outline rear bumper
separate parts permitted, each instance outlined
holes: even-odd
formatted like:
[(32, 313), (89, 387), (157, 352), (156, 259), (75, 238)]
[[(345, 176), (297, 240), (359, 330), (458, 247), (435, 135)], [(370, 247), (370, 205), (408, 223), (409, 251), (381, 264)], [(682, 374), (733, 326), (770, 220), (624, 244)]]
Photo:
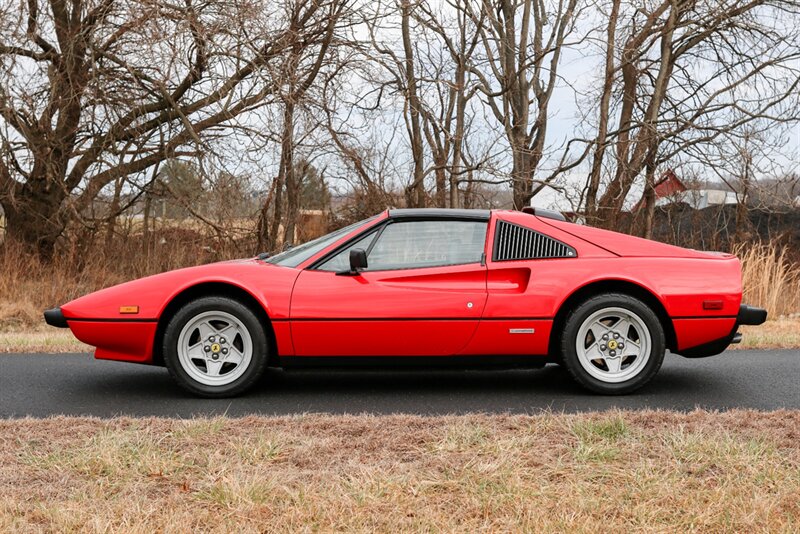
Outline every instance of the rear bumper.
[(764, 323), (767, 318), (767, 310), (743, 304), (740, 307), (739, 313), (737, 317), (737, 325), (759, 325)]
[(719, 354), (725, 350), (731, 344), (739, 343), (742, 338), (742, 334), (738, 332), (739, 325), (759, 325), (764, 323), (767, 318), (767, 311), (763, 309), (744, 304), (742, 304), (736, 318), (735, 324), (729, 334), (713, 341), (678, 352), (682, 356), (690, 358), (699, 358), (711, 356)]
[(67, 322), (60, 308), (47, 309), (49, 310), (44, 311), (44, 317), (45, 321), (48, 325), (60, 328), (68, 328)]

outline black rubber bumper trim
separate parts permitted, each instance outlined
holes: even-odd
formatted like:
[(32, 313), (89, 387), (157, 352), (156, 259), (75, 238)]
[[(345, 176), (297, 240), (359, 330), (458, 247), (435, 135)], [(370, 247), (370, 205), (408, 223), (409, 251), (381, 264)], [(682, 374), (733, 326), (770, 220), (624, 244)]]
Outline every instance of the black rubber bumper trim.
[(759, 325), (764, 323), (767, 318), (767, 310), (743, 304), (742, 303), (737, 319), (737, 325)]
[(741, 334), (737, 333), (739, 325), (759, 325), (764, 323), (767, 318), (767, 311), (763, 309), (743, 304), (741, 304), (734, 326), (729, 334), (723, 337), (705, 344), (687, 349), (677, 353), (688, 358), (699, 358), (717, 355), (726, 350), (731, 343), (741, 341)]
[(66, 319), (63, 314), (60, 308), (47, 309), (49, 310), (44, 311), (44, 317), (45, 321), (48, 325), (60, 328), (67, 328), (68, 326)]

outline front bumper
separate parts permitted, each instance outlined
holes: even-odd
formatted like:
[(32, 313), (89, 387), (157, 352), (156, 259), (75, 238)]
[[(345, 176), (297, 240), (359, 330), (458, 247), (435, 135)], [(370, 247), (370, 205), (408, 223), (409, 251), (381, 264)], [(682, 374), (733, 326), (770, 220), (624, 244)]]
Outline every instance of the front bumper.
[(48, 325), (60, 328), (68, 328), (67, 320), (64, 316), (60, 308), (55, 308), (44, 311), (44, 315), (45, 321)]
[(744, 304), (742, 304), (737, 315), (735, 324), (731, 331), (727, 336), (699, 346), (693, 347), (677, 353), (683, 356), (690, 358), (699, 358), (711, 356), (719, 354), (725, 350), (731, 344), (739, 343), (743, 337), (738, 331), (739, 325), (759, 325), (764, 323), (767, 318), (767, 310)]
[(152, 363), (153, 355), (153, 344), (158, 323), (156, 319), (128, 320), (122, 319), (116, 320), (84, 318), (69, 318), (70, 325), (60, 308), (55, 308), (44, 311), (45, 321), (48, 325), (60, 328), (70, 328), (77, 339), (89, 345), (96, 347), (95, 358), (140, 363)]

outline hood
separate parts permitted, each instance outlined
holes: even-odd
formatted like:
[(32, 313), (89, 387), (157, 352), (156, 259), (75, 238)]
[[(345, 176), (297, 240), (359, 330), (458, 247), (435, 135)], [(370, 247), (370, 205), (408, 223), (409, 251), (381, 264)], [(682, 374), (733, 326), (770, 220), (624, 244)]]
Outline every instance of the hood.
[(545, 218), (538, 218), (544, 223), (604, 249), (621, 257), (670, 257), (716, 259), (723, 259), (733, 257), (730, 253), (706, 252), (689, 249), (602, 229)]
[[(73, 300), (61, 306), (62, 311), (67, 319), (82, 319), (94, 318), (108, 320), (116, 319), (131, 320), (150, 320), (158, 317), (161, 310), (172, 297), (186, 288), (201, 283), (223, 283), (241, 287), (242, 283), (255, 280), (264, 282), (266, 272), (279, 273), (278, 281), (297, 276), (297, 271), (290, 269), (282, 269), (254, 259), (246, 259), (220, 262), (184, 268), (153, 275), (106, 288)], [(127, 315), (119, 310), (124, 307), (138, 309), (135, 314)]]

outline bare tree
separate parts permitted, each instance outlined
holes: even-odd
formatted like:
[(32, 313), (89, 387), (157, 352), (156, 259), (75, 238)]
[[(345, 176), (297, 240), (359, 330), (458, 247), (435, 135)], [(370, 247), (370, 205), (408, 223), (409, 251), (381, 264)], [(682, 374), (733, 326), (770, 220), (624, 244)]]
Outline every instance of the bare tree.
[(615, 76), (616, 32), (618, 22), (621, 0), (613, 0), (607, 17), (604, 66), (604, 74), (599, 105), (599, 117), (590, 172), (587, 187), (585, 213), (589, 220), (594, 221), (596, 214), (596, 201), (600, 183), (602, 167), (606, 149), (610, 117), (609, 112)]
[[(409, 143), (412, 169), (410, 181), (405, 188), (406, 206), (411, 207), (424, 207), (427, 202), (425, 183), (424, 139), (421, 114), (422, 114), (414, 38), (417, 33), (419, 24), (413, 14), (418, 7), (418, 3), (411, 0), (397, 0), (387, 4), (380, 1), (375, 3), (373, 9), (364, 16), (369, 31), (373, 54), (366, 52), (369, 60), (381, 66), (384, 73), (388, 74), (390, 79), (379, 83), (386, 85), (390, 84), (402, 95), (403, 101), (402, 113)], [(392, 41), (385, 36), (399, 32), (400, 50), (394, 49)]]
[[(164, 187), (162, 162), (191, 159), (201, 173), (222, 158), (220, 146), (236, 145), (228, 158), (241, 159), (241, 138), (257, 139), (259, 152), (240, 176), (270, 176), (256, 231), (261, 248), (271, 249), (295, 236), (302, 203), (305, 160), (355, 198), (352, 216), (394, 205), (468, 207), (499, 204), (525, 205), (544, 187), (570, 187), (571, 172), (585, 161), (586, 182), (580, 194), (589, 222), (617, 227), (629, 197), (643, 190), (644, 206), (628, 229), (649, 237), (654, 225), (656, 179), (665, 167), (690, 166), (700, 175), (714, 173), (746, 192), (755, 191), (764, 168), (762, 152), (780, 141), (759, 136), (800, 121), (800, 8), (799, 0), (457, 0), (277, 0), (273, 2), (192, 0), (0, 0), (0, 199), (6, 219), (6, 235), (49, 258), (65, 229), (72, 243), (97, 234), (109, 247), (121, 223), (116, 219), (143, 198), (148, 239), (158, 216), (155, 182)], [(557, 91), (578, 91), (564, 75), (565, 53), (595, 43), (598, 50), (596, 86), (582, 97), (582, 131), (557, 151), (551, 118)], [(184, 211), (218, 233), (223, 224), (183, 193)], [(249, 195), (256, 187), (232, 186), (224, 190)], [(499, 190), (510, 182), (512, 199)], [(107, 200), (107, 208), (98, 208), (97, 197)]]
[[(282, 107), (282, 122), (280, 136), (280, 162), (274, 186), (274, 193), (271, 197), (272, 206), (268, 203), (263, 206), (259, 222), (259, 248), (272, 250), (278, 240), (278, 233), (281, 221), (285, 219), (283, 242), (287, 243), (293, 241), (300, 205), (300, 180), (296, 174), (295, 149), (296, 145), (295, 130), (296, 114), (302, 107), (308, 91), (312, 88), (322, 69), (331, 67), (331, 60), (336, 58), (330, 52), (332, 46), (337, 46), (340, 39), (336, 32), (348, 5), (348, 0), (333, 0), (325, 4), (310, 4), (311, 8), (321, 11), (314, 15), (325, 21), (324, 31), (310, 40), (305, 33), (309, 7), (306, 2), (294, 1), (287, 3), (288, 33), (291, 37), (286, 52), (275, 68), (279, 82), (276, 92), (279, 96), (279, 102)], [(283, 208), (284, 188), (286, 200), (286, 214), (284, 219)], [(272, 207), (272, 220), (267, 225), (267, 218)]]
[[(797, 92), (800, 76), (796, 63), (800, 56), (797, 28), (781, 19), (797, 20), (797, 3), (793, 1), (754, 0), (747, 2), (724, 0), (687, 1), (665, 0), (644, 8), (637, 8), (630, 17), (623, 17), (614, 0), (607, 21), (606, 65), (592, 168), (587, 181), (586, 212), (595, 223), (615, 227), (633, 184), (644, 173), (645, 200), (652, 199), (657, 166), (693, 151), (700, 153), (721, 136), (745, 127), (750, 121), (762, 118), (783, 122), (798, 119)], [(600, 194), (600, 171), (604, 163), (611, 172), (604, 191)], [(621, 35), (622, 45), (618, 58), (612, 42), (614, 35)], [(642, 234), (649, 235), (653, 223), (650, 210)], [(614, 129), (605, 130), (612, 119), (616, 121)], [(607, 105), (615, 97), (615, 105)]]
[(551, 2), (543, 0), (482, 0), (479, 9), (475, 9), (469, 1), (462, 5), (478, 28), (484, 52), (483, 65), (473, 64), (469, 70), (479, 78), (481, 92), (492, 115), (502, 127), (511, 149), (512, 161), (511, 176), (514, 206), (518, 208), (528, 204), (533, 195), (542, 187), (543, 180), (536, 186), (535, 175), (545, 155), (550, 104), (557, 84), (561, 57), (569, 37), (575, 29), (581, 10), (578, 0), (562, 0)]
[(433, 52), (426, 55), (422, 66), (433, 85), (434, 102), (424, 102), (422, 112), (425, 136), (431, 152), (436, 185), (435, 204), (439, 207), (459, 208), (460, 204), (459, 186), (481, 162), (471, 164), (466, 157), (465, 145), (471, 121), (467, 116), (468, 106), (479, 89), (476, 80), (469, 70), (473, 60), (473, 55), (480, 42), (478, 28), (484, 19), (474, 23), (464, 10), (465, 0), (453, 0), (445, 4), (445, 9), (437, 10), (425, 3), (421, 3), (416, 16), (422, 25), (432, 31), (437, 41), (432, 45)]
[(51, 256), (56, 240), (69, 220), (84, 210), (105, 186), (124, 176), (136, 175), (167, 158), (202, 154), (209, 149), (205, 140), (221, 127), (234, 128), (238, 116), (269, 103), (277, 84), (270, 66), (285, 55), (295, 41), (314, 42), (328, 35), (330, 10), (327, 2), (300, 3), (288, 18), (279, 11), (266, 11), (260, 3), (185, 2), (180, 5), (156, 1), (104, 0), (33, 0), (26, 2), (6, 1), (2, 6), (0, 33), (0, 198), (8, 220), (8, 236), (36, 248), (43, 257)]

